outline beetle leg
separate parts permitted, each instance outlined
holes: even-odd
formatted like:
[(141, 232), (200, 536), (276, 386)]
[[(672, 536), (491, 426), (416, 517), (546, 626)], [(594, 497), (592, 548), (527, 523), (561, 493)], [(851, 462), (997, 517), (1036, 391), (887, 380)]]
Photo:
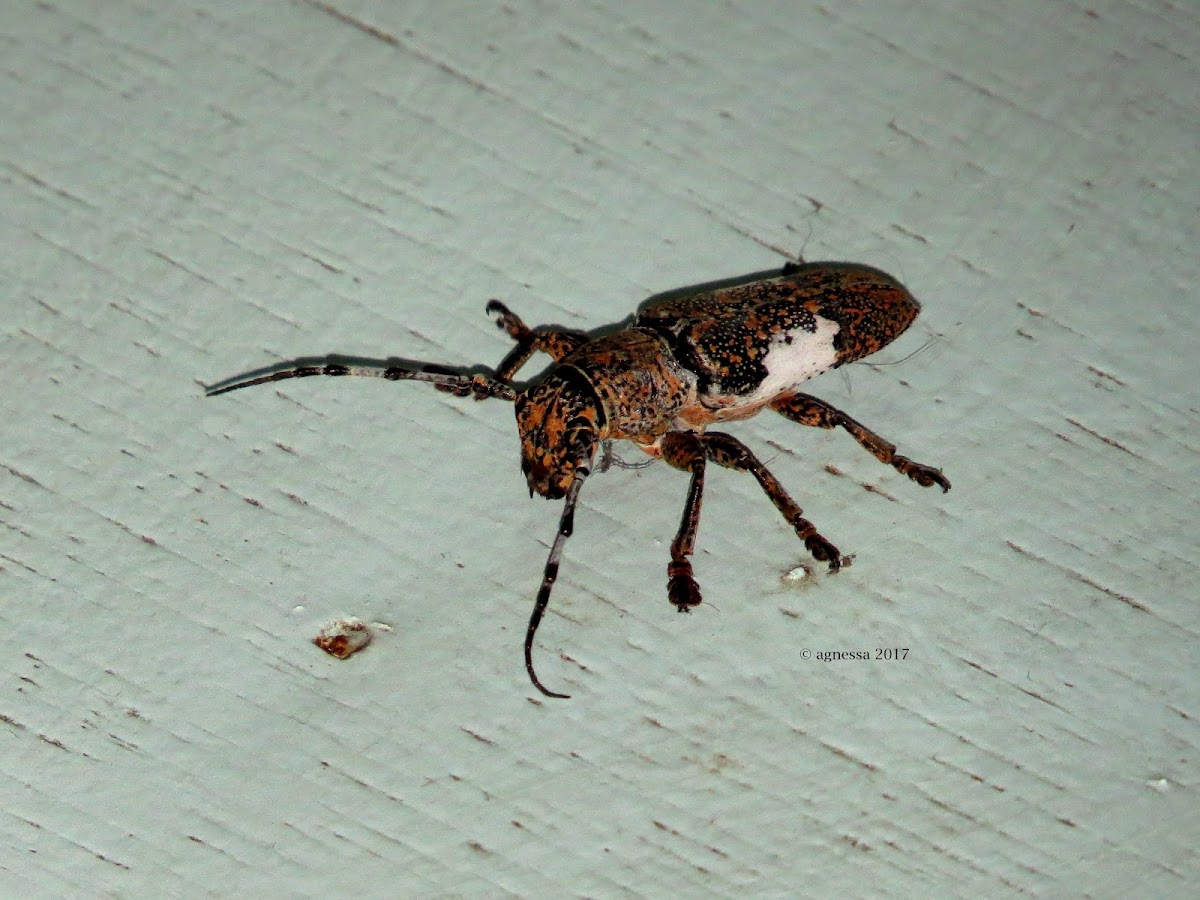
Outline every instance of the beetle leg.
[(546, 352), (556, 363), (587, 341), (586, 336), (580, 332), (544, 326), (532, 330), (500, 300), (492, 298), (487, 305), (486, 312), (497, 315), (497, 326), (516, 341), (516, 346), (509, 352), (496, 369), (496, 379), (508, 383), (535, 352)]
[(418, 368), (385, 364), (367, 365), (359, 364), (351, 365), (328, 361), (300, 365), (293, 363), (290, 367), (255, 376), (241, 377), (207, 388), (206, 395), (210, 397), (250, 386), (293, 378), (322, 375), (329, 376), (366, 376), (383, 378), (389, 380), (411, 380), (433, 384), (437, 389), (461, 396), (473, 394), (479, 399), (494, 397), (513, 402), (518, 392), (512, 386), (492, 377), (481, 374), (468, 375), (453, 372), (443, 367), (431, 364), (419, 364)]
[(532, 660), (532, 651), (535, 635), (548, 604), (551, 592), (557, 577), (562, 553), (566, 541), (572, 534), (575, 508), (582, 486), (590, 471), (590, 458), (578, 460), (573, 479), (565, 497), (564, 507), (559, 526), (544, 569), (542, 581), (528, 625), (524, 646), (525, 662), (528, 674), (534, 686), (546, 696), (567, 699), (570, 695), (551, 691), (542, 684), (536, 674)]
[(670, 432), (662, 438), (660, 446), (661, 456), (672, 467), (691, 473), (691, 479), (680, 526), (671, 546), (671, 561), (668, 565), (668, 599), (681, 612), (687, 612), (702, 601), (701, 591), (694, 577), (692, 565), (686, 557), (693, 554), (701, 509), (706, 461), (704, 445), (696, 434), (688, 432)]
[(718, 465), (752, 474), (779, 511), (794, 529), (814, 558), (821, 562), (827, 562), (831, 572), (836, 572), (844, 565), (839, 550), (820, 534), (812, 523), (803, 517), (802, 510), (788, 494), (781, 484), (745, 445), (731, 435), (719, 432), (708, 432), (699, 436), (703, 444), (707, 457)]
[(771, 401), (770, 407), (789, 419), (804, 425), (829, 429), (841, 427), (850, 433), (859, 444), (883, 463), (891, 466), (919, 484), (927, 487), (936, 484), (946, 491), (952, 486), (939, 469), (919, 463), (896, 453), (895, 446), (836, 408), (819, 399), (806, 394), (796, 393)]

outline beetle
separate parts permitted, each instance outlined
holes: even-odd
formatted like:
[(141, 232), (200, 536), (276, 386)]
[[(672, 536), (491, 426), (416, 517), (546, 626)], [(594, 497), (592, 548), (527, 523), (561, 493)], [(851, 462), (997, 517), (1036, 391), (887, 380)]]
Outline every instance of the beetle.
[[(900, 282), (882, 271), (852, 262), (788, 263), (780, 271), (649, 303), (621, 330), (593, 338), (580, 331), (546, 326), (530, 328), (501, 301), (492, 299), (485, 308), (516, 343), (491, 376), (428, 363), (349, 363), (332, 356), (309, 362), (295, 360), (265, 374), (250, 373), (208, 387), (207, 397), (263, 383), (308, 376), (366, 376), (425, 382), (457, 396), (513, 402), (521, 446), (521, 467), (532, 495), (566, 500), (523, 641), (525, 664), (531, 683), (546, 697), (567, 698), (543, 686), (532, 664), (533, 642), (556, 579), (565, 542), (571, 534), (579, 495), (601, 443), (621, 438), (691, 476), (681, 523), (669, 550), (667, 599), (681, 612), (688, 612), (703, 599), (689, 557), (694, 552), (707, 462), (751, 474), (815, 559), (836, 572), (850, 561), (809, 522), (776, 478), (742, 442), (727, 433), (707, 430), (710, 425), (743, 419), (768, 408), (799, 424), (827, 429), (843, 428), (869, 453), (922, 486), (951, 487), (941, 470), (897, 454), (895, 446), (830, 404), (797, 390), (809, 378), (873, 354), (899, 337), (916, 319), (921, 306)], [(555, 363), (542, 379), (521, 390), (510, 382), (536, 351), (548, 354)]]

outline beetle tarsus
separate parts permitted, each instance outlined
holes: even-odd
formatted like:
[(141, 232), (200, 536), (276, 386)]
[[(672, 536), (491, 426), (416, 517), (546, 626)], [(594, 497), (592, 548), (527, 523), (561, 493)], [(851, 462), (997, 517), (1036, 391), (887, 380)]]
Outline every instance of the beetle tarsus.
[(820, 562), (827, 562), (831, 574), (839, 572), (843, 566), (847, 557), (843, 557), (838, 549), (822, 536), (815, 533), (805, 540), (805, 546), (816, 560)]
[(942, 474), (940, 469), (915, 462), (905, 457), (896, 455), (892, 463), (897, 470), (906, 475), (912, 480), (925, 487), (930, 487), (934, 485), (940, 486), (944, 493), (949, 491), (951, 484)]
[(693, 575), (693, 568), (689, 561), (681, 559), (671, 561), (668, 565), (668, 599), (682, 613), (690, 612), (692, 608), (700, 604), (702, 600), (701, 592), (698, 584)]

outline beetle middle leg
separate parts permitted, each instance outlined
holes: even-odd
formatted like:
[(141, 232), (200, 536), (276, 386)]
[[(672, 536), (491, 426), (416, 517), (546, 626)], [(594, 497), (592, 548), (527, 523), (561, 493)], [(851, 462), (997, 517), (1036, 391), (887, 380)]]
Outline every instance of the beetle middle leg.
[(506, 355), (497, 368), (495, 378), (505, 382), (509, 382), (536, 351), (546, 352), (556, 363), (586, 342), (587, 336), (581, 332), (544, 326), (531, 329), (499, 299), (492, 299), (487, 303), (486, 312), (497, 315), (497, 326), (516, 341), (516, 346)]
[(831, 572), (838, 572), (844, 563), (839, 550), (818, 532), (815, 526), (804, 517), (801, 509), (774, 476), (748, 448), (732, 435), (720, 432), (708, 432), (699, 436), (704, 446), (705, 454), (709, 460), (724, 467), (752, 474), (778, 510), (793, 528), (808, 550), (817, 561), (828, 563)]
[(842, 427), (855, 438), (857, 442), (881, 462), (894, 468), (919, 484), (927, 487), (936, 484), (945, 492), (952, 486), (937, 468), (918, 463), (897, 453), (894, 445), (831, 405), (819, 399), (803, 393), (795, 393), (772, 401), (770, 407), (787, 418), (800, 424), (828, 429)]
[(720, 432), (697, 433), (687, 432), (671, 432), (664, 436), (660, 445), (662, 458), (673, 467), (691, 473), (692, 477), (680, 527), (671, 547), (671, 561), (668, 565), (668, 598), (683, 613), (701, 602), (701, 593), (690, 562), (685, 558), (693, 553), (701, 509), (706, 460), (724, 467), (752, 474), (776, 507), (796, 532), (815, 559), (829, 564), (830, 571), (837, 572), (843, 564), (839, 550), (819, 533), (776, 478), (747, 447), (731, 435)]

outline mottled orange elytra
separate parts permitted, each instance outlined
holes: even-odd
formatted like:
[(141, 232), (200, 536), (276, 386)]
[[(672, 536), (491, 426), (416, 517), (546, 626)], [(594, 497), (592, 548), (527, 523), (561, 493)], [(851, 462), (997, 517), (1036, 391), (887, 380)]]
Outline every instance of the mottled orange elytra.
[[(673, 541), (668, 569), (668, 600), (684, 613), (702, 601), (689, 557), (694, 550), (707, 462), (751, 474), (816, 559), (836, 572), (849, 561), (803, 517), (802, 510), (748, 448), (730, 434), (707, 430), (711, 424), (747, 418), (767, 407), (804, 426), (845, 429), (869, 452), (922, 486), (951, 487), (939, 470), (896, 454), (895, 446), (827, 403), (798, 391), (799, 385), (816, 375), (872, 354), (899, 337), (917, 317), (920, 305), (897, 280), (878, 270), (858, 264), (824, 262), (785, 265), (778, 274), (731, 281), (722, 286), (650, 303), (623, 330), (593, 339), (579, 331), (548, 327), (530, 328), (497, 299), (486, 305), (516, 344), (491, 377), (427, 363), (353, 363), (334, 357), (288, 363), (285, 368), (235, 378), (208, 389), (208, 396), (263, 383), (304, 376), (367, 376), (426, 382), (454, 395), (513, 401), (521, 444), (521, 463), (531, 494), (567, 499), (527, 629), (524, 647), (526, 669), (534, 686), (548, 697), (568, 697), (545, 688), (534, 670), (531, 648), (556, 578), (563, 547), (572, 530), (576, 502), (602, 442), (622, 438), (691, 476), (681, 525)], [(520, 390), (509, 382), (537, 351), (548, 353), (556, 363), (540, 381)]]

